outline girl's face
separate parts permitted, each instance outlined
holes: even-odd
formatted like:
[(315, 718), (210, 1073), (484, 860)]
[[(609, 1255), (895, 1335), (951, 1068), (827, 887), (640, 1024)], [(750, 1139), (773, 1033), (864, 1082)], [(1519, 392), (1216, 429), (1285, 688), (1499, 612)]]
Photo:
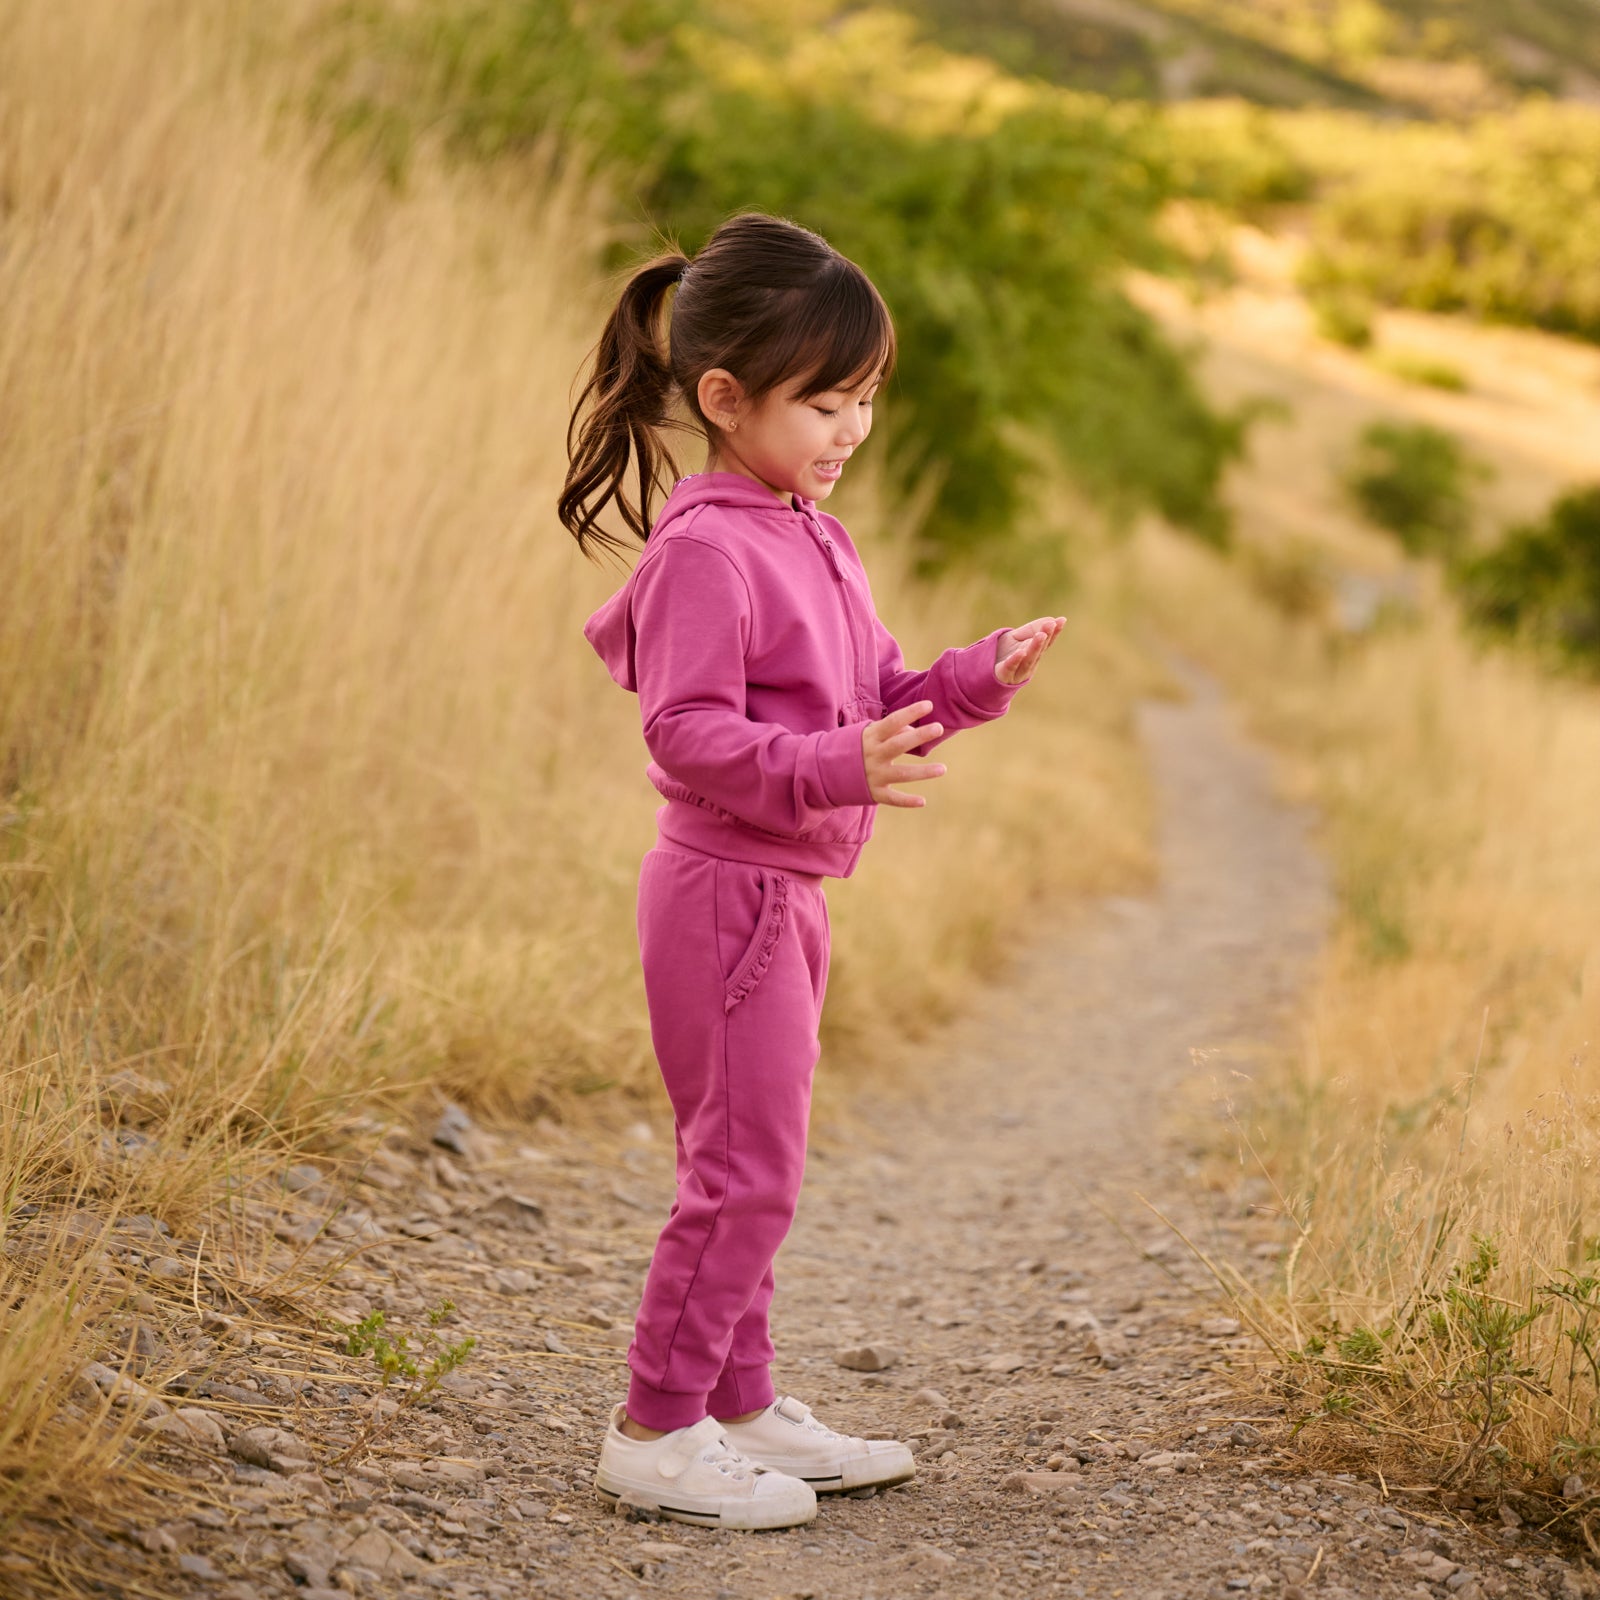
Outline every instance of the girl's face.
[(743, 402), (732, 417), (738, 426), (723, 428), (711, 451), (707, 470), (736, 471), (761, 482), (783, 501), (795, 492), (814, 501), (825, 500), (841, 477), (847, 460), (865, 439), (871, 427), (873, 400), (880, 379), (876, 372), (856, 386), (822, 392), (803, 400), (797, 397), (798, 382), (781, 385), (754, 403)]

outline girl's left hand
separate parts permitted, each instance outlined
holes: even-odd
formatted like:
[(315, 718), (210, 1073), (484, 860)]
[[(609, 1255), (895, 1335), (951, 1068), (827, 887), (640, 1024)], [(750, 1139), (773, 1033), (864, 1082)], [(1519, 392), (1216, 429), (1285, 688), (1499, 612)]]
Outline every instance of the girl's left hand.
[(1005, 632), (998, 641), (995, 669), (996, 678), (1003, 684), (1018, 685), (1028, 681), (1037, 662), (1065, 625), (1065, 617), (1055, 616), (1035, 619)]

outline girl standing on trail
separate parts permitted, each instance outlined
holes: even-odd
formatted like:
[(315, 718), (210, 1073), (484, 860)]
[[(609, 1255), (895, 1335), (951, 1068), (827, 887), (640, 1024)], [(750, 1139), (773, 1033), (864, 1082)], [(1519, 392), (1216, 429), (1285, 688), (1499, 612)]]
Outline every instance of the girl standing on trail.
[[(645, 548), (625, 585), (586, 622), (585, 635), (620, 685), (639, 696), (651, 780), (662, 795), (657, 842), (642, 860), (636, 921), (654, 1046), (676, 1119), (677, 1197), (654, 1250), (628, 1355), (630, 1390), (611, 1415), (594, 1483), (602, 1496), (650, 1506), (677, 1520), (735, 1528), (789, 1527), (816, 1516), (816, 1493), (899, 1483), (915, 1474), (905, 1445), (838, 1434), (773, 1387), (768, 1319), (775, 1256), (794, 1216), (804, 1166), (810, 1098), (830, 946), (823, 878), (849, 876), (872, 829), (876, 805), (922, 806), (892, 785), (941, 777), (942, 764), (907, 764), (959, 730), (1001, 716), (1065, 621), (1045, 616), (943, 653), (928, 670), (912, 670), (875, 612), (864, 568), (842, 523), (818, 509), (869, 432), (874, 392), (894, 366), (895, 336), (887, 307), (865, 274), (810, 230), (760, 213), (728, 219), (694, 259), (664, 253), (634, 271), (606, 325), (568, 431), (569, 470), (558, 513), (585, 553), (626, 543), (597, 525), (609, 502)], [(651, 498), (676, 467), (658, 435), (670, 426), (704, 434), (705, 470), (676, 479), (652, 522)], [(657, 329), (666, 292), (675, 288), (665, 349)], [(625, 490), (632, 452), (638, 502)]]

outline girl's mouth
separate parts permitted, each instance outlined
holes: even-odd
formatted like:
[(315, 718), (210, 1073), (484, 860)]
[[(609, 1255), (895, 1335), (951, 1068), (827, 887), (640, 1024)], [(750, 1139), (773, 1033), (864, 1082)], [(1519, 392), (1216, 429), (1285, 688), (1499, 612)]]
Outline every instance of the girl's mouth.
[(838, 458), (830, 461), (821, 461), (814, 463), (814, 469), (819, 476), (829, 481), (836, 481), (841, 476), (845, 458)]

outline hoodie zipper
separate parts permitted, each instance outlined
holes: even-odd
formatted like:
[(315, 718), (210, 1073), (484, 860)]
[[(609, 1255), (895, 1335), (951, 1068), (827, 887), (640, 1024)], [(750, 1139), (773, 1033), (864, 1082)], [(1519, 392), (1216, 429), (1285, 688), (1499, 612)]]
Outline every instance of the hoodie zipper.
[(822, 528), (819, 522), (808, 513), (801, 513), (812, 527), (815, 537), (819, 538), (838, 581), (844, 583), (848, 581), (845, 573), (839, 561), (834, 543)]
[(848, 578), (838, 557), (836, 546), (814, 515), (808, 512), (797, 512), (808, 524), (813, 536), (822, 546), (837, 581), (835, 592), (841, 605), (847, 635), (852, 648), (851, 678), (857, 698), (863, 697), (862, 646), (856, 617), (849, 598)]

